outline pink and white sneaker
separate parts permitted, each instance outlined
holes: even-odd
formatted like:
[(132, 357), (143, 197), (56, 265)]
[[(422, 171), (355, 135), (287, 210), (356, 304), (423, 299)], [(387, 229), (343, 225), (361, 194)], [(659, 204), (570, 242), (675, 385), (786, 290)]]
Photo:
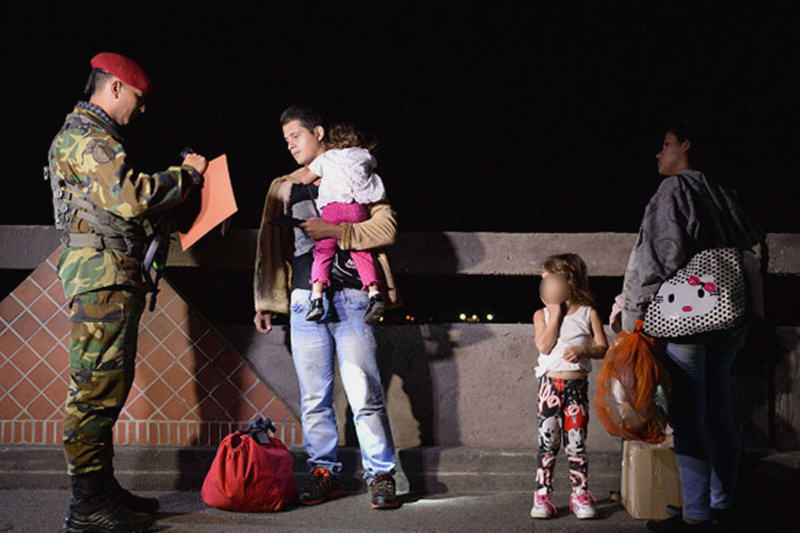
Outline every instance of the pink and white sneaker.
[(556, 517), (558, 512), (556, 507), (552, 502), (549, 494), (542, 494), (536, 493), (534, 496), (534, 500), (533, 505), (530, 511), (531, 518), (544, 519)]
[(578, 491), (572, 493), (570, 500), (570, 510), (575, 514), (578, 519), (589, 519), (596, 518), (597, 513), (593, 505), (597, 503), (597, 501), (590, 491), (576, 492)]

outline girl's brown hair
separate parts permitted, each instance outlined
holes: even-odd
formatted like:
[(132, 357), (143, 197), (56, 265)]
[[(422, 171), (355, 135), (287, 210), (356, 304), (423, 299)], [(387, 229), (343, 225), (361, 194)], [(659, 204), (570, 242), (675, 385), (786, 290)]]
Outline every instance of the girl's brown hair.
[(360, 147), (372, 151), (376, 148), (377, 142), (369, 135), (363, 132), (358, 131), (351, 125), (344, 123), (336, 123), (329, 128), (325, 136), (325, 144), (330, 149), (338, 149), (354, 147)]
[(568, 285), (570, 292), (569, 299), (578, 304), (582, 305), (595, 306), (595, 298), (589, 286), (588, 277), (588, 273), (586, 265), (582, 258), (576, 254), (564, 254), (554, 255), (547, 258), (542, 265), (542, 269), (550, 274), (558, 274), (563, 276)]

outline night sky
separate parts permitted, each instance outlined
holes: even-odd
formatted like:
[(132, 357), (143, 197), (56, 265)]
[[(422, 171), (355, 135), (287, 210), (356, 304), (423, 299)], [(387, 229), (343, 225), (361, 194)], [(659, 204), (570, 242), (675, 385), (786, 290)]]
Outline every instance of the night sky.
[(689, 117), (697, 126), (709, 163), (705, 171), (741, 190), (769, 231), (800, 231), (796, 210), (798, 134), (797, 125), (798, 19), (787, 1), (754, 4), (748, 9), (735, 2), (704, 12), (666, 1), (635, 10), (518, 6), (467, 7), (461, 2), (436, 4), (328, 2), (320, 9), (278, 8), (267, 2), (164, 2), (23, 2), (3, 3), (3, 80), (5, 125), (2, 142), (3, 224), (47, 224), (51, 221), (49, 190), (41, 175), (49, 142), (83, 89), (91, 55), (104, 50), (129, 54), (147, 68), (157, 88), (144, 117), (125, 130), (129, 157), (140, 170), (154, 171), (178, 161), (177, 154), (187, 144), (211, 158), (227, 152), (240, 208), (233, 226), (256, 228), (269, 179), (294, 169), (276, 119), (289, 103), (308, 103), (330, 120), (348, 120), (379, 138), (378, 165), (404, 231), (636, 231), (645, 202), (658, 185), (655, 159), (665, 127), (675, 115)]
[(433, 3), (329, 1), (322, 7), (280, 7), (267, 2), (4, 2), (2, 62), (5, 126), (2, 130), (2, 224), (51, 224), (50, 187), (40, 177), (49, 143), (82, 91), (94, 53), (110, 50), (132, 56), (150, 72), (156, 91), (143, 118), (124, 130), (128, 155), (135, 168), (152, 172), (180, 161), (177, 155), (186, 144), (210, 158), (227, 153), (239, 207), (233, 227), (257, 228), (269, 180), (296, 167), (283, 142), (278, 117), (284, 107), (298, 102), (316, 107), (329, 121), (346, 120), (375, 135), (380, 143), (376, 156), (402, 231), (636, 232), (646, 201), (659, 185), (655, 158), (666, 128), (676, 117), (691, 120), (697, 132), (695, 143), (707, 173), (736, 188), (769, 232), (797, 232), (798, 158), (798, 13), (792, 2), (726, 3), (715, 9), (698, 9), (694, 3), (657, 2), (630, 9), (612, 9), (605, 3), (575, 3), (570, 10), (559, 3), (492, 3), (470, 8), (463, 2)]

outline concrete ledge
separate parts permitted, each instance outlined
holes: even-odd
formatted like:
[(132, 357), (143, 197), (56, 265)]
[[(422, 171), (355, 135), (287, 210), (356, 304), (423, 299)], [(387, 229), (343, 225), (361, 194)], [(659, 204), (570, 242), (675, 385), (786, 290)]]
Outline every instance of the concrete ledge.
[[(412, 495), (456, 493), (469, 494), (533, 491), (535, 482), (536, 450), (457, 447), (420, 447), (399, 450), (401, 469), (397, 477), (399, 493)], [(123, 446), (116, 449), (115, 465), (117, 476), (125, 487), (138, 491), (199, 490), (216, 450), (212, 448), (140, 447)], [(69, 481), (65, 471), (62, 448), (57, 446), (5, 446), (0, 449), (0, 490), (68, 489)], [(769, 486), (796, 487), (800, 480), (800, 452), (777, 453), (773, 450), (748, 450), (742, 458), (740, 491), (757, 493)], [(590, 452), (590, 487), (599, 499), (607, 498), (610, 491), (618, 491), (620, 486), (621, 457), (620, 453)], [(359, 451), (353, 448), (342, 448), (339, 455), (345, 467), (342, 479), (345, 490), (352, 493), (364, 491)], [(557, 497), (565, 498), (569, 490), (567, 463), (562, 453), (557, 463), (555, 476)], [(291, 449), (295, 462), (295, 475), (301, 485), (308, 479), (305, 451), (299, 449)]]
[[(459, 447), (418, 447), (398, 450), (402, 470), (398, 474), (398, 491), (405, 493), (487, 492), (533, 490), (535, 485), (536, 449), (521, 450)], [(115, 471), (122, 484), (133, 490), (199, 490), (217, 449), (204, 447), (190, 448), (122, 446), (115, 449)], [(61, 446), (23, 446), (0, 447), (0, 490), (25, 489), (66, 489), (69, 485)], [(621, 458), (619, 453), (597, 452), (590, 455), (592, 485), (596, 495), (619, 489)], [(344, 465), (342, 479), (344, 487), (349, 493), (364, 490), (360, 454), (356, 448), (341, 448), (340, 459)], [(291, 449), (295, 462), (295, 474), (300, 484), (307, 480), (306, 452), (301, 449)], [(559, 491), (568, 490), (568, 468), (565, 456), (557, 464), (557, 476), (560, 481)]]
[(0, 225), (0, 269), (34, 269), (60, 245), (59, 235), (54, 226), (12, 225)]
[[(545, 258), (557, 253), (574, 252), (582, 256), (593, 276), (623, 276), (630, 251), (637, 236), (633, 233), (500, 233), (478, 232), (434, 232), (418, 233), (400, 233), (390, 252), (393, 268), (396, 272), (405, 274), (460, 275), (537, 275)], [(181, 267), (234, 268), (249, 269), (253, 268), (257, 230), (232, 229), (223, 240), (217, 232), (212, 232), (187, 252), (182, 252), (177, 241), (171, 245), (169, 266)], [(800, 234), (767, 234), (770, 257), (768, 273), (800, 275)]]
[[(413, 232), (400, 234), (391, 251), (393, 266), (398, 273), (446, 275), (452, 274), (473, 275), (536, 275), (540, 270), (541, 262), (549, 255), (566, 252), (576, 252), (583, 256), (593, 276), (622, 276), (635, 238), (634, 233), (557, 233)], [(232, 229), (223, 240), (218, 231), (213, 231), (188, 251), (183, 253), (177, 240), (172, 241), (169, 266), (182, 267), (253, 269), (257, 229)], [(33, 269), (59, 245), (58, 234), (53, 226), (0, 225), (0, 269)], [(772, 233), (767, 235), (770, 257), (768, 271), (773, 274), (800, 275), (800, 233)]]

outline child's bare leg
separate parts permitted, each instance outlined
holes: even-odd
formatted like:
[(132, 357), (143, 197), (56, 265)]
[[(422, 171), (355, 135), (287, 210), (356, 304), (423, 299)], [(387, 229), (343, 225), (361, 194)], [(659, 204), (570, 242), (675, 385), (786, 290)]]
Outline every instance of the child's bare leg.
[(324, 287), (322, 282), (314, 282), (312, 285), (312, 299), (318, 298), (322, 298), (323, 293), (323, 289)]
[(378, 285), (377, 283), (371, 283), (367, 288), (369, 296), (371, 297), (379, 294), (379, 290)]

